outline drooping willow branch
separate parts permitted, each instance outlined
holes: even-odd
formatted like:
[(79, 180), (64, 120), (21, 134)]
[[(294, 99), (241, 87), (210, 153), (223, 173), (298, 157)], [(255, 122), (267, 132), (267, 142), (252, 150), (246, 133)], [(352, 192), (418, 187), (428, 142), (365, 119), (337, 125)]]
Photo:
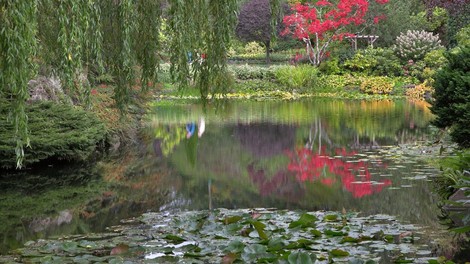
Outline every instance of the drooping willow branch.
[(16, 144), (15, 151), (17, 159), (17, 166), (20, 167), (24, 156), (24, 147), (29, 145), (29, 133), (27, 123), (28, 118), (25, 111), (25, 103), (29, 95), (27, 84), (30, 79), (34, 74), (35, 66), (34, 59), (37, 47), (36, 36), (37, 16), (36, 18), (37, 6), (37, 0), (26, 1), (6, 0), (1, 2), (0, 7), (0, 93), (1, 97), (9, 101), (11, 106), (9, 118), (11, 119), (15, 133), (15, 138)]
[[(15, 131), (17, 166), (21, 167), (24, 155), (23, 148), (29, 145), (27, 118), (25, 110), (28, 93), (28, 81), (35, 77), (35, 72), (39, 65), (49, 67), (61, 78), (64, 89), (79, 104), (87, 104), (91, 88), (80, 80), (91, 71), (111, 74), (115, 83), (115, 98), (117, 106), (124, 111), (130, 99), (130, 91), (135, 81), (136, 65), (141, 70), (140, 80), (144, 89), (157, 79), (157, 71), (159, 63), (159, 53), (162, 49), (159, 39), (162, 17), (162, 5), (165, 0), (85, 0), (81, 1), (67, 0), (30, 0), (26, 1), (10, 0), (1, 0), (0, 5), (0, 99), (6, 99), (10, 104), (10, 118)], [(181, 89), (188, 88), (193, 83), (200, 92), (202, 98), (206, 98), (210, 93), (225, 92), (230, 81), (226, 66), (227, 53), (231, 36), (235, 26), (239, 1), (229, 0), (169, 0), (169, 13), (171, 70), (175, 80)], [(276, 14), (279, 14), (281, 0), (270, 0), (274, 26)]]

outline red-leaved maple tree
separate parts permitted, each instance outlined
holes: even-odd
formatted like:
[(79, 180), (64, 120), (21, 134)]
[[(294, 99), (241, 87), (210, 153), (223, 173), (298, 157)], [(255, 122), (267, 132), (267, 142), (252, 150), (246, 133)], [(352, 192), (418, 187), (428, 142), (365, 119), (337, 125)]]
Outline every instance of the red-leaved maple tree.
[[(341, 40), (346, 36), (350, 36), (355, 35), (346, 30), (352, 26), (358, 26), (366, 23), (366, 17), (369, 7), (369, 0), (336, 0), (334, 1), (320, 0), (309, 3), (302, 4), (298, 3), (291, 6), (293, 13), (284, 17), (283, 21), (287, 29), (282, 34), (287, 34), (291, 33), (296, 38), (305, 42), (309, 59), (313, 65), (319, 65), (321, 61), (325, 58), (329, 46), (332, 41)], [(373, 0), (379, 4), (385, 4), (390, 0)], [(373, 23), (377, 23), (384, 16), (378, 16), (373, 19)]]

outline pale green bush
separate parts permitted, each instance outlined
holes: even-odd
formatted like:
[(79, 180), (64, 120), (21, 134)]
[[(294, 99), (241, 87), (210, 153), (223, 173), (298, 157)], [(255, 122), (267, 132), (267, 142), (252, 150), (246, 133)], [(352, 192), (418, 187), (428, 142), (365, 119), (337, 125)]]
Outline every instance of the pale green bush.
[(265, 50), (259, 43), (252, 41), (254, 42), (250, 42), (245, 45), (245, 50), (244, 48), (245, 54), (262, 54), (266, 51)]
[(396, 42), (395, 51), (399, 57), (405, 60), (411, 60), (415, 61), (422, 60), (427, 53), (433, 50), (438, 49), (443, 47), (440, 40), (438, 35), (433, 35), (432, 32), (421, 31), (413, 30), (409, 30), (405, 33), (402, 33), (397, 37)]

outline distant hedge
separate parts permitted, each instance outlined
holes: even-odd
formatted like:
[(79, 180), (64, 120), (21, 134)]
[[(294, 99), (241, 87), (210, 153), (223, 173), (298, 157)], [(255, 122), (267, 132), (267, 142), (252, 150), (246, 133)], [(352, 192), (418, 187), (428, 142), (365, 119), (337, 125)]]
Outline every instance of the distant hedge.
[[(106, 134), (106, 129), (104, 125), (96, 116), (77, 107), (70, 105), (59, 104), (51, 102), (38, 102), (28, 105), (26, 109), (29, 120), (29, 125), (31, 148), (25, 148), (25, 158), (24, 165), (28, 165), (45, 160), (50, 158), (62, 160), (66, 160), (83, 161), (89, 158), (96, 150), (97, 144), (104, 141)], [(16, 167), (15, 142), (12, 125), (8, 119), (9, 115), (8, 104), (6, 100), (0, 99), (0, 167), (7, 168)]]

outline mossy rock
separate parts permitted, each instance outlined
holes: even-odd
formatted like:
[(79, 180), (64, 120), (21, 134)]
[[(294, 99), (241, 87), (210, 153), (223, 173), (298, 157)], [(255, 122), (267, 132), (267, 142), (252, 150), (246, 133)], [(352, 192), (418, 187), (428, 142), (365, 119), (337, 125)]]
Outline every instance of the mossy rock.
[[(25, 148), (25, 157), (24, 164), (25, 166), (48, 159), (79, 161), (87, 160), (95, 151), (99, 143), (104, 141), (106, 134), (106, 130), (104, 124), (92, 113), (86, 111), (78, 107), (50, 102), (37, 102), (27, 106), (26, 111), (28, 118), (28, 126), (30, 133), (31, 148)], [(9, 113), (9, 103), (5, 100), (0, 100), (0, 167), (9, 168), (16, 166), (14, 130), (12, 124), (8, 119)]]

